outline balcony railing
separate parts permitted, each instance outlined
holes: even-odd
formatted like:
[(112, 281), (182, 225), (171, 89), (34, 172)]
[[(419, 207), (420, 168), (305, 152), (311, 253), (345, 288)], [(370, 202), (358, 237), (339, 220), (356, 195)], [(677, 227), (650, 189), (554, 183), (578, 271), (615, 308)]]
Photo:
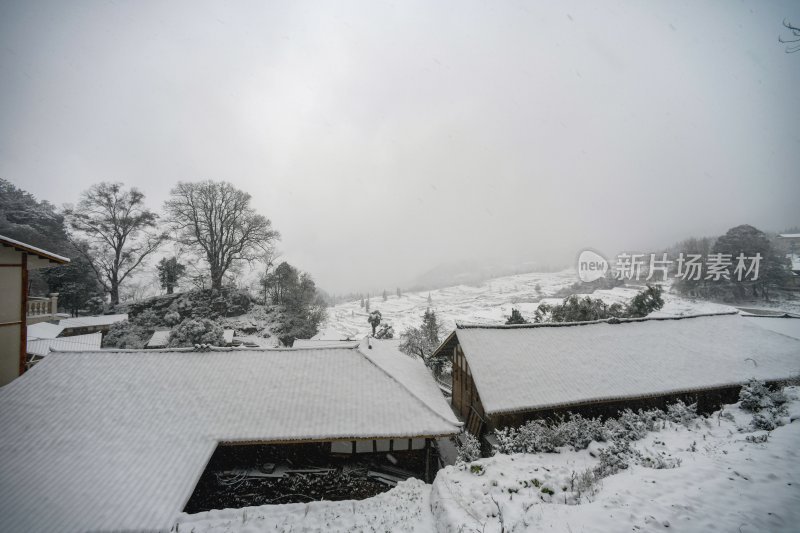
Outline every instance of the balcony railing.
[(58, 294), (54, 293), (47, 297), (35, 297), (29, 296), (27, 303), (27, 311), (26, 316), (29, 318), (41, 317), (55, 315), (57, 312), (57, 306)]

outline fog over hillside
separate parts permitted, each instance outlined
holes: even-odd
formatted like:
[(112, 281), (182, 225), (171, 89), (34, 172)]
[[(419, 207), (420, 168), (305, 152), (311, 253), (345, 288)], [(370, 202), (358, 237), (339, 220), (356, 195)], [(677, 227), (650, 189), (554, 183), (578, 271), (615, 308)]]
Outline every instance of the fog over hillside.
[(0, 176), (54, 204), (77, 202), (79, 193), (98, 181), (120, 181), (143, 190), (151, 207), (158, 210), (177, 181), (224, 180), (253, 195), (253, 204), (282, 234), (279, 251), (331, 292), (365, 291), (386, 286), (435, 283), (436, 274), (416, 276), (446, 264), (567, 266), (581, 249), (650, 251), (693, 235), (717, 235), (742, 222), (770, 232), (796, 226), (800, 160), (800, 54), (788, 54), (778, 38), (792, 36), (782, 22), (800, 20), (800, 3), (785, 0), (766, 2), (662, 2), (655, 6), (628, 1), (547, 3), (417, 2), (265, 2), (2, 2), (0, 16)]

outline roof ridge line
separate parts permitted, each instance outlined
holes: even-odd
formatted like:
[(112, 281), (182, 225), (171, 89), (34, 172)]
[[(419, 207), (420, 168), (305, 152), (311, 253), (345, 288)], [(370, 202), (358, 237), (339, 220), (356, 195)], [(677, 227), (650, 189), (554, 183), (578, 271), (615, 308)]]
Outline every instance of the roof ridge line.
[(226, 352), (236, 351), (247, 352), (265, 351), (268, 352), (288, 352), (330, 350), (358, 350), (358, 345), (351, 346), (331, 347), (326, 346), (320, 347), (297, 348), (277, 347), (254, 347), (240, 346), (220, 347), (216, 346), (198, 347), (199, 346), (187, 347), (157, 348), (110, 348), (93, 350), (69, 351), (60, 351), (63, 353), (140, 353), (144, 354), (153, 353), (193, 353)]
[[(357, 349), (360, 354), (370, 363), (396, 383), (424, 406), (428, 410), (444, 421), (457, 427), (462, 427), (464, 426), (463, 422), (458, 422), (454, 423), (436, 411), (425, 401), (412, 391), (408, 387), (387, 371), (370, 358), (359, 346)], [(406, 356), (408, 355), (404, 354), (402, 355)]]
[(525, 324), (496, 324), (464, 323), (456, 321), (456, 329), (529, 329), (555, 327), (561, 327), (582, 326), (605, 323), (613, 324), (624, 323), (631, 323), (653, 321), (663, 321), (678, 320), (707, 317), (716, 316), (727, 316), (740, 314), (738, 310), (713, 313), (702, 313), (691, 315), (652, 317), (620, 318), (613, 317), (606, 319), (600, 319), (588, 321), (558, 322), (529, 323)]

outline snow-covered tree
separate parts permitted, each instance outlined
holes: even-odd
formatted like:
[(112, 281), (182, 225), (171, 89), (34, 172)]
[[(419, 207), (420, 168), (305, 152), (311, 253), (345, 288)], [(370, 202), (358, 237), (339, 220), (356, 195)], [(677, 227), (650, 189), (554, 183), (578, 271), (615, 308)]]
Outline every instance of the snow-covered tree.
[(524, 319), (519, 310), (515, 308), (512, 308), (511, 314), (506, 322), (507, 325), (520, 324), (525, 324), (529, 322)]
[(382, 318), (381, 312), (379, 310), (375, 310), (369, 313), (367, 322), (371, 325), (372, 329), (372, 335), (375, 336), (376, 328), (380, 325)]
[(420, 327), (413, 327), (406, 330), (401, 336), (400, 350), (407, 354), (420, 357), (431, 368), (438, 373), (446, 362), (443, 358), (431, 358), (432, 354), (441, 343), (442, 327), (436, 316), (435, 311), (427, 309), (422, 318), (422, 323)]
[[(110, 295), (112, 306), (120, 302), (120, 287), (129, 275), (142, 264), (145, 259), (158, 248), (167, 235), (157, 231), (156, 224), (158, 216), (144, 206), (144, 194), (135, 188), (125, 190), (122, 183), (103, 182), (94, 185), (82, 193), (76, 207), (68, 206), (65, 212), (67, 222), (73, 231), (71, 238), (76, 244), (75, 249), (89, 261), (99, 281)], [(88, 246), (79, 246), (78, 240), (84, 240)]]
[(171, 257), (170, 259), (162, 258), (157, 265), (159, 280), (162, 288), (166, 290), (167, 294), (173, 294), (174, 290), (180, 278), (185, 274), (186, 266), (178, 262), (177, 257)]
[(221, 291), (224, 275), (236, 263), (256, 260), (271, 249), (275, 241), (279, 239), (279, 233), (273, 229), (270, 220), (259, 214), (250, 206), (251, 196), (228, 183), (209, 181), (194, 183), (180, 182), (171, 192), (171, 198), (164, 204), (180, 243), (194, 250), (204, 258), (208, 265), (212, 290)]
[(664, 303), (662, 295), (663, 291), (660, 285), (655, 285), (652, 286), (648, 285), (647, 288), (636, 294), (629, 303), (626, 308), (625, 316), (637, 318), (646, 316), (654, 311), (659, 310), (663, 307)]

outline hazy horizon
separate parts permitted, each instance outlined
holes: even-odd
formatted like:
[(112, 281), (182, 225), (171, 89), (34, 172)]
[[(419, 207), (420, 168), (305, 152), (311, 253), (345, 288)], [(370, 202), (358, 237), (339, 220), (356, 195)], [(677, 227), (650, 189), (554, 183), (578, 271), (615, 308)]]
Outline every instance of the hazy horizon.
[(784, 19), (800, 22), (800, 2), (577, 2), (550, 4), (416, 3), (205, 3), (5, 2), (0, 9), (0, 177), (55, 205), (77, 202), (80, 191), (99, 181), (120, 181), (144, 191), (149, 207), (159, 211), (176, 181), (225, 180), (253, 195), (253, 204), (283, 235), (277, 246), (283, 258), (309, 272), (329, 292), (366, 291), (406, 284), (439, 265), (463, 262), (504, 266), (534, 261), (547, 265), (570, 264), (581, 249), (654, 251), (688, 237), (720, 234), (732, 226), (747, 223), (769, 232), (800, 225), (800, 52), (788, 55), (778, 40)]

